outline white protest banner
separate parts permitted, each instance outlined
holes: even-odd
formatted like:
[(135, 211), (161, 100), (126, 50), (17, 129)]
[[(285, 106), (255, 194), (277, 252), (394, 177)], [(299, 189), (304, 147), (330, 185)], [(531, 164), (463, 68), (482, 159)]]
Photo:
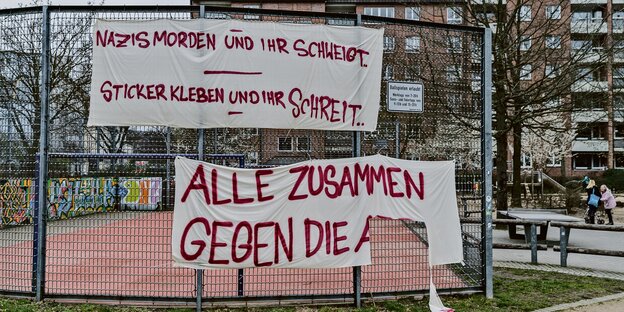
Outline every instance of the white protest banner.
[(454, 166), (453, 161), (433, 162), (419, 162), (395, 159), (377, 155), (358, 158), (327, 160), (315, 160), (269, 169), (237, 169), (178, 157), (175, 162), (176, 185), (172, 237), (172, 255), (177, 265), (193, 268), (235, 268), (258, 267), (333, 268), (371, 264), (368, 218), (377, 217), (425, 221), (430, 252), (430, 263), (434, 265), (461, 262), (463, 258), (461, 234), (455, 191)]
[(179, 21), (162, 19), (149, 21), (96, 21), (93, 37), (93, 68), (88, 126), (103, 126), (159, 125), (189, 128), (241, 127), (375, 131), (379, 106), (381, 69), (383, 50), (383, 29), (305, 24), (282, 24), (270, 22), (250, 22), (235, 20), (216, 20), (198, 19)]

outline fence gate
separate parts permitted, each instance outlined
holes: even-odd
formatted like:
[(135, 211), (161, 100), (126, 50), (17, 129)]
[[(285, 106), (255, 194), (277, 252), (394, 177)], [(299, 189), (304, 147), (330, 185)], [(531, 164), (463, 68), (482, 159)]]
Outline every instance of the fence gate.
[[(371, 220), (372, 265), (360, 268), (326, 269), (293, 269), (195, 270), (172, 267), (170, 245), (173, 205), (173, 158), (183, 156), (235, 167), (270, 167), (311, 159), (325, 159), (380, 154), (412, 160), (455, 160), (457, 196), (464, 241), (465, 264), (440, 266), (433, 269), (433, 279), (441, 293), (483, 291), (491, 295), (491, 256), (486, 253), (491, 243), (483, 224), (491, 224), (490, 199), (491, 150), (491, 115), (485, 85), (491, 82), (484, 61), (490, 50), (484, 29), (357, 15), (190, 6), (172, 7), (41, 7), (0, 10), (0, 213), (0, 292), (42, 298), (89, 298), (158, 301), (188, 305), (222, 301), (292, 299), (335, 299), (359, 302), (361, 297), (427, 293), (429, 285), (427, 237), (423, 223), (385, 220)], [(182, 19), (202, 18), (360, 26), (385, 29), (381, 108), (376, 132), (351, 132), (261, 129), (215, 129), (197, 130), (160, 127), (86, 127), (91, 75), (92, 28), (96, 18), (113, 20)], [(394, 82), (413, 82), (422, 84), (424, 109), (417, 114), (387, 110), (387, 87)]]

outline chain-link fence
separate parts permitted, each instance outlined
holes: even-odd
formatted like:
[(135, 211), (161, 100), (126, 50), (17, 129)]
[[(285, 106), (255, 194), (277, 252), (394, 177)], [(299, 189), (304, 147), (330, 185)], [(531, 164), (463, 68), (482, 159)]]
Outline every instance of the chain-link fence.
[[(262, 269), (199, 271), (172, 266), (170, 244), (173, 204), (173, 158), (182, 155), (230, 166), (245, 167), (275, 166), (311, 159), (339, 158), (377, 154), (416, 160), (455, 160), (459, 216), (473, 220), (462, 223), (465, 264), (434, 267), (432, 275), (440, 291), (483, 291), (486, 283), (484, 213), (486, 161), (483, 151), (485, 140), (483, 76), (484, 31), (480, 29), (356, 15), (226, 8), (182, 7), (39, 7), (0, 10), (0, 227), (0, 293), (47, 297), (96, 298), (192, 302), (200, 298), (213, 300), (338, 299), (347, 300), (393, 294), (425, 293), (429, 286), (427, 236), (423, 223), (385, 220), (370, 221), (373, 265), (361, 268), (327, 269)], [(91, 75), (92, 29), (96, 19), (123, 20), (146, 20), (159, 18), (178, 19), (206, 18), (373, 27), (385, 28), (381, 107), (377, 131), (371, 133), (326, 131), (259, 129), (216, 129), (196, 130), (161, 127), (86, 127)], [(420, 82), (424, 90), (424, 110), (419, 113), (389, 112), (386, 108), (387, 81)]]

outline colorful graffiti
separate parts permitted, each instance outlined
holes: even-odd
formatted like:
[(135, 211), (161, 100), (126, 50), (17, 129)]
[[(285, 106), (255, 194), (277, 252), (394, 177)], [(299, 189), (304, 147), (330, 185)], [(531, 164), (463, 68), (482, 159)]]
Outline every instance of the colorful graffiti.
[(53, 220), (56, 219), (66, 219), (83, 215), (109, 211), (113, 210), (114, 208), (117, 183), (115, 179), (107, 178), (60, 178), (48, 180), (48, 218)]
[[(47, 187), (48, 220), (67, 219), (83, 215), (117, 210), (158, 210), (162, 200), (162, 179), (158, 177), (140, 178), (92, 178), (57, 178), (48, 180)], [(28, 179), (0, 179), (0, 209), (1, 215), (0, 226), (24, 224), (32, 224), (35, 202), (35, 195), (34, 180)]]
[(161, 178), (119, 178), (119, 194), (121, 201), (121, 208), (127, 210), (156, 210), (160, 204), (161, 200), (162, 181)]
[(32, 223), (32, 214), (35, 200), (34, 195), (35, 193), (33, 180), (27, 179), (18, 179), (12, 178), (10, 179), (0, 179), (0, 226), (7, 225), (15, 225)]

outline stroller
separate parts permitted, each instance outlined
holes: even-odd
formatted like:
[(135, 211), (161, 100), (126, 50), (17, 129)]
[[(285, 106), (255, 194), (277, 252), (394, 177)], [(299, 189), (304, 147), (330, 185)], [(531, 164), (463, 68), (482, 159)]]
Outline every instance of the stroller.
[[(595, 216), (595, 220), (596, 224), (605, 224), (605, 214), (604, 209), (600, 209), (600, 208), (596, 211)], [(584, 219), (586, 224), (590, 224), (589, 208), (587, 208), (584, 215)]]

